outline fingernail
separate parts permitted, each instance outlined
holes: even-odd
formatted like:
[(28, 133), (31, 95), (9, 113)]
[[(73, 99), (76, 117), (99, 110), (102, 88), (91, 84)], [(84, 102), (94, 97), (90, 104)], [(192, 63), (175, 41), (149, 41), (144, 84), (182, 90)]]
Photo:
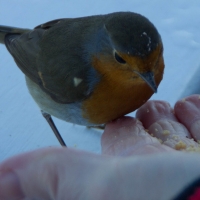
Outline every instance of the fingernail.
[(24, 197), (21, 194), (19, 182), (16, 175), (15, 174), (12, 170), (8, 169), (4, 170), (0, 170), (0, 199), (5, 199), (3, 200), (12, 199), (18, 199)]

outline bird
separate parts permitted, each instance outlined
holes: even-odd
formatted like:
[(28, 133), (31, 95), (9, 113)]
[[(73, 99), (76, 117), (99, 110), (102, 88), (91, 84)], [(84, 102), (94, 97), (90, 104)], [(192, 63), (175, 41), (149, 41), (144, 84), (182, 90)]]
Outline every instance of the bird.
[(100, 127), (113, 120), (134, 111), (146, 102), (157, 90), (158, 86), (162, 80), (165, 66), (163, 55), (163, 45), (161, 37), (157, 29), (147, 18), (140, 14), (132, 12), (116, 12), (107, 14), (80, 17), (76, 18), (67, 18), (57, 19), (37, 26), (33, 29), (22, 28), (0, 25), (0, 43), (4, 45), (12, 56), (20, 70), (24, 73), (28, 90), (42, 112), (62, 146), (66, 146), (60, 134), (51, 117), (52, 116), (68, 122), (89, 127)]

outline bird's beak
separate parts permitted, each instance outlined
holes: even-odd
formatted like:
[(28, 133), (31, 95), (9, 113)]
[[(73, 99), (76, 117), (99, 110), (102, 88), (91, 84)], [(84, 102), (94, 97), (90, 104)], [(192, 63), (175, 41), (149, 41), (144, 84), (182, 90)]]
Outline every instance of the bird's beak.
[(155, 93), (157, 93), (157, 85), (156, 85), (153, 72), (149, 72), (141, 73), (136, 72), (150, 87), (154, 92)]

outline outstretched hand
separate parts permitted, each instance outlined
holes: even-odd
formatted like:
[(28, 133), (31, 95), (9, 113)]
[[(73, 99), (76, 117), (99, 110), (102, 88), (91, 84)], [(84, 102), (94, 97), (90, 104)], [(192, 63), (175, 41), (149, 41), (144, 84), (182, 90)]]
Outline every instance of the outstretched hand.
[(108, 123), (102, 136), (102, 155), (99, 155), (69, 148), (59, 148), (53, 147), (38, 150), (15, 156), (1, 163), (0, 168), (0, 199), (6, 200), (25, 199), (53, 199), (57, 200), (70, 199), (84, 199), (88, 200), (109, 199), (127, 199), (147, 199), (151, 200), (160, 199), (171, 199), (188, 184), (200, 175), (200, 154), (191, 152), (199, 152), (200, 128), (200, 95), (194, 95), (177, 102), (173, 110), (167, 102), (159, 101), (149, 101), (138, 110), (136, 116), (137, 119), (130, 117), (123, 117), (112, 122)]

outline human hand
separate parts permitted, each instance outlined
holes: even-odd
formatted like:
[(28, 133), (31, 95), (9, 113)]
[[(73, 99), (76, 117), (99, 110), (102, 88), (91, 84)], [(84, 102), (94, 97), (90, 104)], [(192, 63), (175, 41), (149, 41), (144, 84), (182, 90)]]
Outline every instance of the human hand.
[[(88, 152), (68, 148), (50, 148), (42, 149), (16, 156), (5, 161), (0, 166), (0, 199), (6, 200), (25, 199), (88, 199), (110, 199), (147, 199), (151, 200), (160, 199), (170, 199), (183, 189), (183, 187), (200, 175), (200, 154), (185, 152), (188, 151), (199, 151), (199, 145), (197, 142), (200, 136), (200, 100), (199, 96), (195, 95), (180, 101), (176, 104), (174, 111), (170, 108), (168, 103), (151, 101), (140, 108), (137, 114), (144, 126), (137, 120), (130, 117), (124, 117), (112, 122), (107, 125), (102, 138), (102, 155), (93, 154)], [(163, 140), (162, 144), (158, 139)], [(148, 134), (144, 129), (148, 129)], [(184, 152), (175, 151), (180, 150)]]

